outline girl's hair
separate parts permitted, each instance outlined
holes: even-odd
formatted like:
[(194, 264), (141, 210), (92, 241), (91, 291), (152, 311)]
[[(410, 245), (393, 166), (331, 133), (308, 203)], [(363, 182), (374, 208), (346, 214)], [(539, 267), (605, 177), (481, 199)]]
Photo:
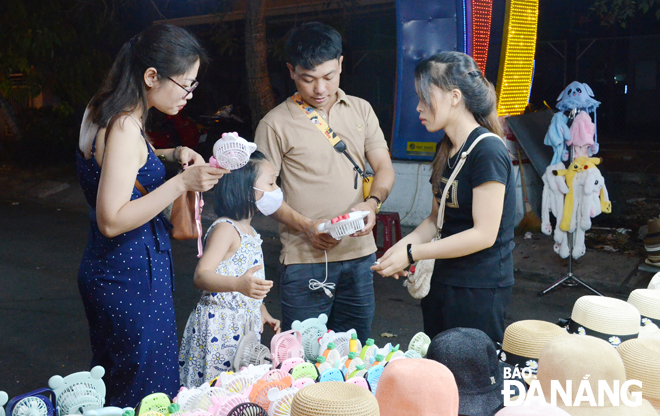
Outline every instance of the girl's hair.
[(251, 155), (249, 162), (242, 168), (233, 171), (229, 174), (223, 175), (215, 186), (215, 195), (214, 206), (215, 212), (218, 217), (226, 217), (238, 221), (250, 218), (257, 212), (254, 185), (259, 175), (262, 162), (266, 159), (263, 153), (256, 151)]
[[(466, 54), (454, 51), (446, 51), (434, 55), (418, 64), (415, 69), (415, 85), (420, 101), (433, 110), (434, 106), (431, 86), (435, 86), (443, 91), (448, 92), (457, 89), (461, 92), (466, 109), (470, 112), (481, 126), (502, 137), (502, 129), (496, 113), (496, 93), (492, 84), (486, 79), (473, 58)], [(452, 145), (450, 139), (445, 135), (440, 145), (433, 162), (432, 184), (435, 190), (439, 186), (442, 178)]]
[(144, 72), (151, 67), (155, 68), (160, 80), (183, 74), (189, 70), (198, 60), (202, 63), (207, 62), (207, 56), (204, 50), (195, 37), (185, 29), (168, 24), (156, 24), (148, 28), (124, 44), (120, 50), (106, 78), (90, 103), (92, 121), (101, 127), (106, 127), (112, 118), (121, 113), (133, 111), (141, 106), (144, 110), (143, 117), (147, 115), (146, 89), (144, 81)]

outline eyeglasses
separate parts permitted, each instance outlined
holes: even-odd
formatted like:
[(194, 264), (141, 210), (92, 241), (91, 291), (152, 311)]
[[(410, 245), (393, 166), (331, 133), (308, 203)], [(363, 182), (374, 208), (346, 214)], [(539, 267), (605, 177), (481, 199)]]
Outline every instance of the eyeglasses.
[(183, 98), (184, 99), (185, 99), (198, 87), (199, 83), (197, 80), (193, 80), (193, 84), (189, 87), (185, 87), (177, 82), (169, 76), (168, 79), (187, 92), (186, 93)]

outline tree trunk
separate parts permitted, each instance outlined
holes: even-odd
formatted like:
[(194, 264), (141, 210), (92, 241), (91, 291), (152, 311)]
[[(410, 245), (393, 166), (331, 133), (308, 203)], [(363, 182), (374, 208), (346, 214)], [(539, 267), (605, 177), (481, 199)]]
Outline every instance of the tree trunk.
[(13, 136), (15, 140), (22, 141), (22, 133), (18, 125), (15, 114), (9, 102), (5, 99), (4, 95), (0, 93), (0, 118), (8, 127), (11, 131)]
[(265, 17), (265, 8), (263, 0), (247, 0), (246, 26), (245, 40), (246, 38), (246, 64), (248, 85), (249, 101), (252, 118), (252, 128), (255, 129), (262, 117), (275, 106), (275, 100), (270, 81), (267, 65), (267, 51)]

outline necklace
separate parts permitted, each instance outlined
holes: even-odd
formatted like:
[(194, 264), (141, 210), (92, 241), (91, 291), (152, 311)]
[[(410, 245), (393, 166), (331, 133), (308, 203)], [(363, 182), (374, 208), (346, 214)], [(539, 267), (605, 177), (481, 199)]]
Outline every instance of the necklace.
[(454, 166), (451, 166), (450, 161), (451, 158), (448, 158), (447, 161), (447, 165), (449, 168), (450, 169), (455, 169), (453, 168), (457, 165), (459, 158), (460, 160), (460, 154), (467, 141), (467, 139), (466, 139), (461, 146), (458, 151), (454, 156), (459, 155), (454, 164)]
[(251, 233), (250, 233), (248, 229), (245, 225), (238, 221), (236, 223), (240, 225), (243, 229), (244, 230), (246, 235), (250, 236), (253, 234)]

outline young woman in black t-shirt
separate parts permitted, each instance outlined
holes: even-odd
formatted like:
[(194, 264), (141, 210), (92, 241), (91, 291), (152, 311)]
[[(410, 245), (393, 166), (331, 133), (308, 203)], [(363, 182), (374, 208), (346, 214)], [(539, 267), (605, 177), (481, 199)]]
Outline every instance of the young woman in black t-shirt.
[(419, 63), (415, 71), (416, 88), (419, 98), (417, 109), (421, 123), (431, 132), (443, 130), (445, 134), (434, 160), (431, 180), (434, 196), (432, 212), (414, 231), (388, 250), (372, 269), (384, 276), (407, 276), (406, 269), (413, 260), (436, 259), (429, 293), (421, 302), (424, 321), (424, 331), (431, 337), (447, 329), (458, 327), (480, 328), (496, 342), (502, 342), (504, 330), (504, 318), (511, 294), (513, 282), (513, 263), (512, 259), (515, 204), (515, 181), (508, 152), (501, 139), (493, 136), (486, 137), (475, 146), (452, 184), (447, 196), (442, 239), (430, 242), (436, 235), (439, 204), (446, 182), (458, 163), (461, 152), (466, 151), (478, 136), (489, 131), (501, 136), (501, 128), (496, 116), (496, 95), (492, 84), (487, 81), (473, 59), (468, 55), (457, 52), (441, 52)]

